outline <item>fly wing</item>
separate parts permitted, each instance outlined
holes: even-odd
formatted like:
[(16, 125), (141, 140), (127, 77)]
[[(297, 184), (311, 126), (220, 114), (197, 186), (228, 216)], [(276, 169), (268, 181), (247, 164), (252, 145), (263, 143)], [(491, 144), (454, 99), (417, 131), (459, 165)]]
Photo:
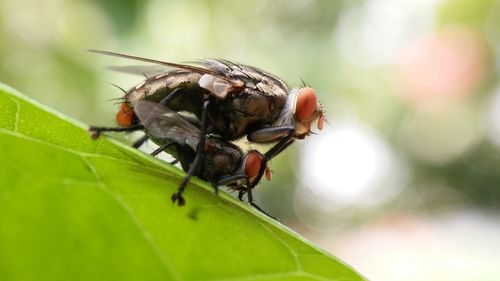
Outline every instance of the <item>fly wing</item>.
[(157, 65), (127, 65), (123, 66), (111, 66), (105, 67), (108, 69), (113, 71), (127, 74), (143, 76), (147, 78), (153, 77), (169, 72), (171, 69)]
[(184, 64), (180, 64), (163, 61), (146, 58), (107, 51), (90, 49), (88, 51), (99, 54), (118, 57), (122, 58), (150, 63), (167, 67), (177, 69), (181, 69), (201, 74), (206, 74), (211, 75), (220, 79), (226, 80), (228, 83), (235, 84), (240, 84), (242, 81), (233, 81), (228, 77), (214, 70), (196, 66)]
[(168, 67), (172, 68), (183, 69), (202, 74), (215, 74), (211, 70), (200, 67), (183, 64), (180, 64), (151, 59), (135, 56), (118, 53), (100, 50), (90, 49), (88, 51), (104, 55), (119, 57), (127, 59), (151, 63)]
[(200, 130), (181, 116), (181, 115), (161, 105), (162, 104), (146, 101), (139, 101), (134, 108), (135, 112), (141, 122), (147, 130), (147, 132), (156, 138), (172, 141), (184, 145), (188, 145), (194, 150), (196, 150), (199, 140), (200, 134)]

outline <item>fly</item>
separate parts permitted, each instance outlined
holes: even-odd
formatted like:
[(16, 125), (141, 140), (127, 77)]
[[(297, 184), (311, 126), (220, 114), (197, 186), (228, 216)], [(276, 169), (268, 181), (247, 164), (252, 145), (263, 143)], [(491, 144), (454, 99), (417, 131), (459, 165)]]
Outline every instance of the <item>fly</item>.
[[(146, 101), (140, 101), (135, 104), (134, 110), (150, 139), (161, 147), (152, 153), (154, 154), (162, 150), (170, 154), (179, 161), (182, 167), (189, 174), (183, 180), (177, 192), (172, 195), (172, 200), (180, 205), (185, 205), (185, 200), (182, 195), (191, 175), (212, 183), (217, 192), (217, 186), (225, 185), (234, 190), (239, 191), (239, 199), (241, 200), (244, 193), (248, 193), (248, 200), (250, 204), (265, 213), (254, 203), (250, 187), (257, 178), (261, 163), (266, 156), (253, 149), (245, 153), (237, 146), (216, 136), (203, 134), (199, 128), (190, 120), (158, 103)], [(266, 166), (266, 177), (270, 180), (270, 172)], [(198, 154), (199, 149), (202, 153)]]

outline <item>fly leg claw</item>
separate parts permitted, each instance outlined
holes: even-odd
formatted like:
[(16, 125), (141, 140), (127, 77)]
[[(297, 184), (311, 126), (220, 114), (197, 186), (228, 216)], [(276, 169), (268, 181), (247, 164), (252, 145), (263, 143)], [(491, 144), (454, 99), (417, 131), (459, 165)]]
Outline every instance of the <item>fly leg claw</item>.
[(185, 204), (185, 200), (183, 196), (182, 195), (182, 191), (176, 191), (171, 197), (172, 202), (175, 203), (177, 202), (177, 205), (180, 206), (184, 206)]

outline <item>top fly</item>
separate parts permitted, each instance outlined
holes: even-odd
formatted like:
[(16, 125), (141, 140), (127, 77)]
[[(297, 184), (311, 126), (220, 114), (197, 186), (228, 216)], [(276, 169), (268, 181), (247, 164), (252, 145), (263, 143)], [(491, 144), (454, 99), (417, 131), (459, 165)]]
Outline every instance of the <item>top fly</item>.
[[(259, 143), (267, 143), (276, 141), (290, 133), (291, 137), (302, 139), (310, 133), (311, 124), (317, 121), (317, 126), (321, 131), (324, 121), (323, 111), (314, 90), (308, 87), (297, 89), (291, 89), (278, 77), (254, 67), (235, 63), (225, 60), (207, 60), (199, 62), (200, 66), (196, 65), (179, 64), (149, 59), (104, 51), (90, 50), (93, 52), (151, 63), (172, 68), (149, 77), (144, 81), (125, 92), (125, 103), (132, 107), (140, 100), (160, 101), (168, 97), (168, 107), (176, 111), (186, 111), (194, 113), (200, 120), (203, 101), (209, 100), (208, 113), (209, 132), (217, 133), (223, 138), (229, 140), (236, 140), (246, 135), (249, 141)], [(123, 126), (129, 126), (134, 124), (132, 116), (122, 123), (117, 116), (118, 123)], [(123, 68), (115, 67), (116, 70), (128, 72), (135, 71), (127, 67)], [(124, 115), (122, 109), (118, 115)]]

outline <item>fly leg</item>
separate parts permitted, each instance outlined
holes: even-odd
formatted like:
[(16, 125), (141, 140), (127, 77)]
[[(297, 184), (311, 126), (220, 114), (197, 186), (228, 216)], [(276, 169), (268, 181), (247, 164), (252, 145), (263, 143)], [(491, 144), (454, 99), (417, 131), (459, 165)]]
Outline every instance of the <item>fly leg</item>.
[[(252, 187), (250, 185), (249, 181), (247, 181), (247, 187), (246, 194), (247, 192), (248, 201), (250, 204), (252, 206), (262, 213), (275, 220), (277, 220), (278, 219), (274, 217), (266, 212), (255, 203), (253, 197), (252, 191)], [(238, 196), (238, 197), (241, 201), (240, 196), (240, 195), (243, 196), (242, 191), (241, 190)]]
[(291, 137), (295, 129), (293, 126), (283, 126), (279, 127), (272, 127), (256, 130), (248, 134), (247, 138), (250, 142), (261, 143), (267, 143), (274, 142), (280, 140), (284, 138)]
[[(217, 180), (214, 185), (216, 187), (223, 185), (230, 185), (235, 184), (242, 180), (244, 180), (248, 177), (245, 174), (241, 173), (237, 174), (222, 177)], [(238, 199), (243, 202), (242, 198), (244, 194), (247, 191), (243, 190), (239, 190), (238, 195)], [(216, 193), (219, 192), (217, 188)]]
[(246, 192), (242, 190), (238, 192), (238, 199), (241, 201), (243, 201), (243, 197), (245, 193)]
[(222, 185), (230, 185), (238, 182), (238, 181), (246, 179), (247, 176), (246, 175), (242, 173), (232, 175), (220, 177), (216, 182), (217, 186)]
[(168, 107), (168, 105), (180, 92), (181, 94), (181, 88), (176, 88), (169, 94), (159, 102), (162, 105)]
[(100, 127), (90, 126), (88, 130), (91, 134), (92, 139), (97, 139), (103, 131), (104, 132), (130, 132), (144, 129), (143, 125), (137, 124), (139, 125), (134, 125), (127, 127)]
[[(150, 155), (155, 156), (157, 155), (168, 148), (169, 147), (174, 144), (173, 142), (171, 143), (164, 144), (159, 147), (150, 154)], [(174, 165), (178, 163), (180, 161), (178, 160), (177, 159), (170, 162), (169, 163), (169, 164)]]
[(199, 142), (197, 147), (195, 159), (193, 161), (189, 169), (187, 174), (179, 186), (177, 191), (171, 196), (171, 200), (175, 203), (177, 200), (178, 205), (181, 206), (185, 205), (185, 200), (182, 195), (186, 187), (189, 180), (194, 174), (199, 163), (203, 157), (204, 147), (205, 149), (206, 132), (207, 122), (206, 117), (207, 113), (207, 109), (209, 102), (205, 101), (203, 108), (201, 122), (201, 129)]
[(219, 188), (217, 184), (218, 183), (212, 182), (211, 183), (211, 184), (214, 190), (214, 194), (217, 195), (219, 194)]
[(145, 135), (143, 136), (137, 140), (132, 144), (132, 147), (137, 148), (141, 147), (149, 138), (147, 135)]
[(151, 155), (154, 156), (158, 155), (158, 154), (167, 149), (175, 143), (173, 142), (169, 143), (167, 143), (162, 145), (152, 152)]

